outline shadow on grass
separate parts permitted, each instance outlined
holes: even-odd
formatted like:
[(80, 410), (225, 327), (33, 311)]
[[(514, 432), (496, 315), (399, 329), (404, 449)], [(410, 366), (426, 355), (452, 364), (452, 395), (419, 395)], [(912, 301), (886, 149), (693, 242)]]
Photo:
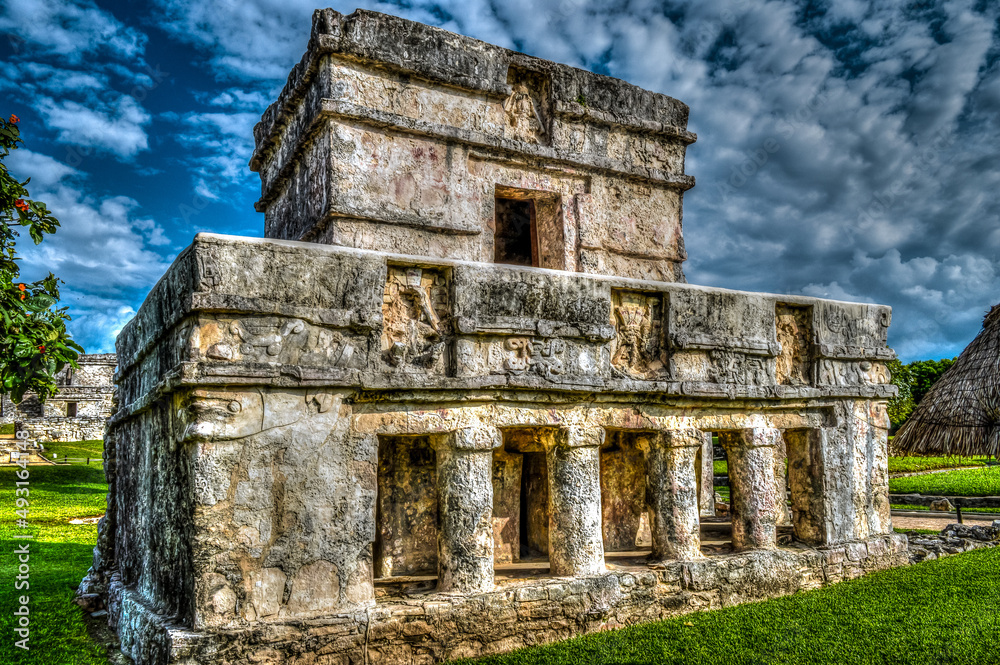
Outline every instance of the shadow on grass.
[[(0, 616), (0, 634), (5, 636), (0, 642), (0, 663), (12, 664), (70, 663), (84, 665), (104, 665), (108, 663), (106, 647), (95, 643), (88, 633), (88, 622), (96, 622), (71, 602), (76, 588), (91, 564), (93, 543), (38, 542), (7, 540), (0, 541), (0, 578), (9, 582), (0, 586), (0, 604), (5, 609)], [(14, 644), (18, 618), (13, 613), (20, 605), (20, 596), (29, 597), (29, 650), (18, 649)], [(29, 542), (29, 590), (15, 590), (14, 583), (18, 574), (18, 557), (13, 551), (25, 542)]]

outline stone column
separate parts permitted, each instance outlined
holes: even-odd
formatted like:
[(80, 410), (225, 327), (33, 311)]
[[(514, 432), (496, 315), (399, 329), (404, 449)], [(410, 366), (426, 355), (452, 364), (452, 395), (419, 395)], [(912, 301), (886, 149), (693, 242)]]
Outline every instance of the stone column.
[(781, 437), (781, 431), (773, 428), (756, 428), (743, 430), (719, 432), (720, 440), (727, 451), (731, 497), (732, 531), (733, 548), (737, 551), (756, 549), (774, 549), (776, 545), (776, 526), (780, 518), (775, 488), (774, 460), (776, 447)]
[(714, 464), (714, 457), (713, 436), (711, 432), (702, 432), (704, 441), (701, 450), (701, 466), (699, 470), (700, 493), (699, 499), (700, 516), (715, 516)]
[(702, 558), (700, 547), (700, 527), (696, 468), (695, 463), (697, 455), (704, 442), (703, 434), (698, 429), (665, 430), (651, 437), (647, 458), (647, 485), (650, 502), (650, 523), (653, 545), (653, 557), (658, 560), (676, 559), (689, 560)]
[(576, 576), (597, 574), (605, 572), (602, 527), (599, 448), (604, 439), (604, 428), (566, 427), (558, 430), (554, 443), (548, 448), (547, 457), (549, 484), (549, 556), (551, 574), (558, 576)]
[(494, 582), (492, 516), (493, 497), (492, 476), (492, 451), (501, 445), (502, 438), (499, 430), (490, 426), (458, 429), (439, 444), (436, 453), (440, 527), (439, 531), (438, 586), (439, 591), (483, 592), (492, 590)]
[(774, 466), (775, 492), (777, 504), (776, 508), (778, 516), (778, 525), (789, 526), (793, 524), (791, 514), (788, 507), (788, 485), (786, 476), (787, 446), (783, 434), (777, 438), (773, 456)]

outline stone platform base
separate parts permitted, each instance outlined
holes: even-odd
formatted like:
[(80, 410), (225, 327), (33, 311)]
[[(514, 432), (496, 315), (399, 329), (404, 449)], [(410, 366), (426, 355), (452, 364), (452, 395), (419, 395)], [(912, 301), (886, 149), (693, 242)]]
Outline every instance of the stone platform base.
[(138, 663), (153, 665), (258, 664), (327, 665), (436, 663), (462, 657), (486, 655), (688, 613), (772, 598), (819, 587), (910, 562), (906, 536), (893, 534), (818, 550), (799, 546), (710, 557), (702, 560), (654, 565), (615, 564), (605, 574), (581, 578), (533, 578), (499, 580), (495, 591), (467, 596), (432, 592), (405, 597), (381, 598), (375, 606), (354, 613), (301, 621), (262, 624), (257, 627), (232, 632), (194, 633), (172, 624), (139, 601), (113, 577), (109, 590), (109, 612), (113, 625), (129, 624), (130, 629), (117, 631), (131, 640), (121, 648)]

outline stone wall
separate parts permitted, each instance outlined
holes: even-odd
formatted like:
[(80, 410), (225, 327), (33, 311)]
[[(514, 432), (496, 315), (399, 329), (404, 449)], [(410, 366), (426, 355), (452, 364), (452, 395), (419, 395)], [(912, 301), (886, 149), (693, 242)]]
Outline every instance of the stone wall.
[[(606, 557), (649, 558), (653, 563), (690, 562), (724, 571), (731, 552), (782, 552), (777, 536), (785, 522), (782, 454), (788, 453), (793, 537), (819, 548), (874, 547), (891, 531), (888, 509), (885, 400), (893, 391), (874, 374), (854, 373), (831, 385), (814, 371), (801, 386), (778, 381), (778, 314), (788, 305), (872, 324), (828, 327), (825, 318), (811, 317), (812, 358), (867, 357), (872, 365), (884, 358), (885, 308), (527, 268), (489, 266), (281, 241), (202, 236), (179, 257), (119, 339), (121, 406), (111, 423), (105, 451), (112, 491), (89, 586), (111, 593), (110, 616), (125, 645), (140, 654), (175, 643), (215, 644), (259, 639), (307, 622), (343, 621), (350, 634), (405, 593), (451, 592), (459, 598), (526, 583), (523, 575), (606, 579)], [(707, 440), (716, 431), (729, 456), (734, 515), (728, 544), (703, 547), (700, 533)], [(648, 306), (634, 349), (660, 348), (661, 364), (631, 365), (647, 355), (617, 356), (631, 318), (615, 309)], [(529, 623), (525, 643), (590, 629), (597, 623)], [(788, 569), (778, 590), (798, 588), (800, 574)], [(500, 642), (469, 627), (469, 642)], [(635, 620), (654, 610), (635, 607), (620, 614)], [(717, 314), (722, 302), (739, 321)], [(426, 639), (446, 643), (435, 627)], [(518, 615), (520, 604), (496, 610)]]
[(86, 354), (79, 357), (77, 368), (66, 366), (56, 374), (57, 392), (43, 403), (33, 393), (28, 393), (20, 403), (15, 404), (5, 395), (1, 396), (0, 423), (16, 423), (19, 430), (27, 431), (32, 441), (72, 441), (102, 439), (105, 425), (113, 410), (114, 373), (117, 362), (115, 354)]
[(492, 654), (635, 624), (669, 618), (691, 612), (723, 608), (817, 588), (871, 572), (910, 563), (906, 536), (894, 534), (825, 549), (791, 548), (746, 553), (699, 562), (674, 562), (654, 569), (624, 566), (600, 576), (565, 579), (522, 580), (485, 593), (463, 595), (433, 593), (393, 599), (364, 611), (283, 624), (280, 631), (261, 628), (239, 633), (194, 634), (149, 611), (138, 596), (115, 579), (110, 586), (111, 612), (128, 618), (133, 629), (123, 648), (136, 662), (199, 665), (206, 663), (287, 663), (291, 665), (365, 663), (377, 664), (428, 663)]

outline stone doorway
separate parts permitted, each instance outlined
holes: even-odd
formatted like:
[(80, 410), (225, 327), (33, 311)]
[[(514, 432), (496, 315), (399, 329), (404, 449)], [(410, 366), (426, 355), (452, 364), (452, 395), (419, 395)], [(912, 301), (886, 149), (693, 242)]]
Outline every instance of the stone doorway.
[(508, 568), (515, 564), (530, 564), (542, 568), (548, 568), (549, 542), (549, 483), (546, 445), (554, 435), (554, 430), (547, 428), (511, 428), (503, 431), (503, 445), (493, 452), (493, 479), (494, 501), (493, 507), (494, 563), (496, 568)]
[(405, 576), (436, 576), (438, 565), (438, 501), (436, 455), (430, 436), (379, 436), (375, 533), (373, 552), (375, 579)]
[(637, 553), (641, 550), (646, 553), (651, 550), (652, 542), (649, 521), (646, 480), (646, 461), (640, 442), (640, 433), (609, 429), (600, 451), (600, 477), (603, 545), (606, 558), (617, 558), (626, 552)]

